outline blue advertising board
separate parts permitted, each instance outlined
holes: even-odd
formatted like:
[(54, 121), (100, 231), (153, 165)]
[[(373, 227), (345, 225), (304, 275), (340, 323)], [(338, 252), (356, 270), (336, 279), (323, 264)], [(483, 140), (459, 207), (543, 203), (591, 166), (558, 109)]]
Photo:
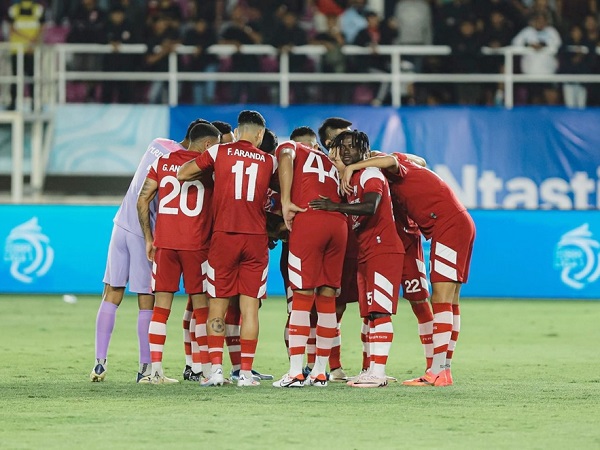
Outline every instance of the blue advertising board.
[[(476, 210), (471, 212), (477, 227), (477, 233), (469, 280), (461, 292), (466, 297), (564, 298), (581, 299), (600, 299), (600, 211), (490, 211)], [(58, 293), (63, 294), (100, 293), (113, 217), (118, 207), (112, 206), (0, 205), (0, 244), (3, 248), (0, 263), (0, 293)], [(271, 254), (267, 291), (269, 295), (283, 295), (284, 291), (279, 270), (280, 250), (278, 246)]]
[(311, 126), (315, 131), (326, 117), (342, 117), (352, 122), (352, 126), (367, 133), (371, 141), (371, 148), (387, 152), (405, 152), (417, 154), (426, 158), (428, 165), (446, 181), (466, 206), (472, 209), (598, 209), (600, 203), (600, 108), (580, 110), (557, 107), (524, 107), (507, 110), (499, 108), (459, 107), (429, 108), (424, 107), (392, 108), (377, 108), (354, 106), (294, 106), (287, 108), (263, 105), (247, 106), (236, 105), (212, 107), (174, 107), (170, 113), (170, 137), (181, 140), (190, 121), (198, 117), (214, 120), (221, 120), (235, 125), (239, 111), (243, 108), (255, 108), (263, 114), (269, 127), (282, 139), (287, 139), (294, 128), (300, 126)]

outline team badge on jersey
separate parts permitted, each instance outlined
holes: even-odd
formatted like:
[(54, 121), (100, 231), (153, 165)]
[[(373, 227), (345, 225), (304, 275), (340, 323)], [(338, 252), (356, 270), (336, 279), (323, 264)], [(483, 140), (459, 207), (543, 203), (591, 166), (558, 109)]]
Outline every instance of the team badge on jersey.
[(33, 282), (37, 278), (41, 277), (47, 273), (51, 267), (54, 260), (54, 251), (50, 244), (50, 240), (48, 236), (43, 233), (41, 227), (39, 226), (37, 216), (13, 228), (6, 239), (4, 255), (4, 260), (10, 262), (10, 274), (17, 280), (28, 284)]
[(555, 267), (561, 270), (561, 280), (567, 285), (575, 289), (581, 289), (594, 282), (600, 277), (600, 242), (593, 238), (592, 232), (589, 229), (589, 224), (586, 223), (564, 234), (558, 243), (555, 254)]

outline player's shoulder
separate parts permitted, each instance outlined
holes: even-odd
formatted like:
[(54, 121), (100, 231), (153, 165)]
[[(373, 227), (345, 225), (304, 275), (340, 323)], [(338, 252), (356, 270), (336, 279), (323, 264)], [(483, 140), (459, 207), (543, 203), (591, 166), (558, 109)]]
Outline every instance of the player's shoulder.
[(275, 151), (275, 156), (278, 157), (280, 156), (282, 152), (290, 151), (294, 153), (295, 153), (298, 147), (298, 143), (295, 142), (295, 141), (290, 140), (280, 143)]
[(385, 178), (382, 173), (380, 169), (373, 167), (368, 167), (358, 172), (360, 173), (359, 178), (359, 182), (364, 189), (365, 184), (370, 180), (380, 180), (381, 182), (385, 182)]

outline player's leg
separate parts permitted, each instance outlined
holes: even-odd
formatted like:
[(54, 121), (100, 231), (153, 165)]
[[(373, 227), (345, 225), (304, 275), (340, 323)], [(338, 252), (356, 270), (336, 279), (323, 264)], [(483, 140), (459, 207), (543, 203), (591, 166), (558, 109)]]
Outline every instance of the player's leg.
[[(208, 317), (208, 299), (205, 293), (199, 293), (197, 294), (189, 294), (192, 300), (193, 310), (193, 315), (190, 327), (191, 327), (190, 334), (192, 341), (192, 371), (189, 380), (198, 382), (202, 379), (203, 369), (210, 369), (210, 360), (208, 354), (208, 348), (206, 332), (206, 321)], [(203, 320), (204, 326), (201, 325)]]
[(178, 380), (166, 377), (162, 365), (163, 351), (167, 333), (167, 322), (170, 315), (174, 295), (179, 289), (179, 282), (182, 272), (182, 267), (180, 257), (176, 250), (158, 248), (155, 254), (155, 258), (153, 268), (153, 282), (155, 293), (155, 303), (153, 311), (152, 319), (149, 326), (149, 339), (152, 364), (152, 369), (151, 382), (154, 384), (173, 383), (177, 383)]
[(152, 319), (154, 303), (154, 295), (150, 294), (146, 294), (138, 293), (138, 305), (139, 309), (138, 316), (137, 328), (139, 352), (139, 363), (140, 367), (137, 376), (137, 382), (148, 382), (147, 378), (151, 376), (151, 356), (149, 342), (149, 326)]
[(219, 298), (215, 297), (209, 299), (209, 308), (207, 322), (207, 339), (210, 362), (211, 362), (211, 372), (208, 377), (202, 380), (201, 385), (206, 386), (220, 386), (224, 384), (223, 365), (223, 350), (225, 342), (225, 317), (230, 301), (230, 297)]
[(337, 327), (337, 323), (335, 311), (335, 294), (336, 288), (327, 286), (323, 286), (316, 290), (315, 304), (318, 317), (316, 329), (316, 357), (315, 364), (309, 376), (309, 385), (323, 387), (327, 385), (327, 377), (325, 373), (326, 368), (329, 358), (333, 341), (336, 335)]
[(148, 336), (149, 325), (152, 319), (154, 303), (154, 297), (152, 293), (152, 274), (151, 263), (147, 260), (144, 239), (132, 233), (127, 232), (126, 237), (128, 250), (130, 255), (129, 268), (129, 291), (137, 293), (138, 299), (138, 320), (137, 324), (139, 355), (139, 363), (140, 367), (137, 376), (137, 381), (142, 383), (148, 381), (148, 378), (151, 374), (151, 359)]
[(239, 376), (237, 383), (238, 386), (257, 386), (261, 383), (254, 377), (252, 369), (258, 341), (259, 329), (259, 319), (258, 314), (261, 299), (241, 294), (239, 298), (239, 304), (242, 317), (242, 323), (240, 333), (241, 360)]
[(240, 330), (241, 320), (241, 314), (239, 302), (239, 297), (235, 296), (230, 301), (225, 318), (226, 336), (225, 340), (227, 347), (231, 364), (231, 368), (230, 377), (232, 381), (237, 381), (241, 364)]
[(454, 298), (452, 303), (453, 315), (453, 322), (451, 338), (448, 347), (446, 358), (446, 376), (448, 384), (453, 384), (453, 381), (451, 373), (451, 367), (452, 359), (460, 331), (461, 320), (460, 313), (460, 309), (459, 302), (461, 285), (460, 284), (456, 287)]
[(109, 345), (116, 319), (116, 311), (122, 300), (124, 295), (125, 287), (114, 287), (105, 283), (103, 293), (103, 298), (97, 313), (95, 335), (95, 355), (96, 361), (93, 369), (90, 375), (90, 380), (93, 382), (103, 381), (106, 375), (107, 355)]
[(183, 376), (184, 380), (189, 380), (192, 370), (192, 359), (191, 336), (190, 332), (191, 322), (193, 315), (193, 307), (191, 297), (188, 296), (188, 300), (184, 312), (182, 321), (183, 335), (184, 348), (185, 358), (185, 367), (183, 372)]
[(342, 367), (341, 358), (341, 321), (346, 308), (346, 303), (338, 303), (336, 297), (336, 306), (335, 310), (336, 314), (336, 333), (333, 339), (331, 351), (329, 358), (330, 373), (329, 378), (330, 381), (347, 381), (347, 377)]
[(397, 303), (402, 276), (396, 268), (402, 266), (404, 254), (377, 255), (366, 261), (364, 269), (366, 274), (365, 278), (367, 282), (367, 307), (371, 326), (369, 335), (371, 359), (371, 364), (368, 374), (359, 377), (351, 385), (355, 387), (383, 387), (387, 385), (386, 366), (394, 334), (391, 316), (396, 313)]
[(318, 318), (316, 309), (313, 303), (313, 307), (310, 312), (309, 321), (310, 326), (308, 339), (306, 345), (306, 365), (303, 371), (304, 378), (308, 377), (314, 366), (316, 358), (316, 332), (317, 322)]

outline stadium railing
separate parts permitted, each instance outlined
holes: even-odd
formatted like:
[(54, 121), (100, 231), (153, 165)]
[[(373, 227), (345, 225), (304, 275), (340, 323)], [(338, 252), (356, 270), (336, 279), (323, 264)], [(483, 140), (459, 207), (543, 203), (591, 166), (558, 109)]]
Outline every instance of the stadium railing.
[[(449, 56), (453, 53), (449, 46), (380, 46), (376, 48), (377, 54), (390, 56), (390, 73), (311, 73), (290, 71), (290, 52), (281, 52), (271, 45), (214, 45), (207, 50), (221, 58), (227, 58), (236, 53), (270, 56), (278, 60), (278, 72), (263, 72), (257, 77), (255, 72), (192, 72), (180, 70), (178, 56), (196, 53), (196, 47), (179, 45), (168, 57), (168, 72), (150, 72), (138, 71), (128, 72), (82, 71), (73, 70), (69, 63), (76, 54), (109, 54), (115, 52), (115, 48), (108, 44), (55, 44), (35, 47), (33, 51), (34, 61), (33, 76), (25, 76), (24, 63), (25, 49), (21, 46), (16, 47), (16, 75), (0, 75), (0, 87), (15, 84), (17, 89), (15, 113), (0, 111), (0, 122), (12, 124), (13, 133), (23, 134), (23, 123), (32, 123), (32, 163), (31, 186), (34, 194), (40, 194), (43, 184), (45, 163), (49, 154), (53, 123), (52, 112), (54, 105), (67, 103), (68, 82), (101, 81), (166, 81), (168, 86), (168, 104), (174, 106), (179, 103), (180, 81), (259, 82), (269, 82), (279, 84), (279, 105), (284, 107), (290, 105), (290, 83), (343, 83), (358, 84), (376, 82), (389, 82), (391, 86), (391, 102), (394, 107), (402, 106), (403, 85), (410, 83), (502, 83), (504, 87), (504, 107), (511, 109), (514, 104), (514, 87), (516, 83), (600, 83), (600, 74), (567, 74), (533, 75), (515, 73), (515, 57), (538, 52), (555, 54), (557, 49), (549, 48), (538, 50), (524, 47), (482, 48), (482, 57), (502, 55), (504, 59), (504, 73), (427, 73), (407, 72), (402, 70), (402, 58), (418, 56)], [(12, 161), (11, 199), (16, 203), (23, 199), (23, 138), (13, 140)], [(291, 53), (318, 59), (327, 51), (322, 45), (307, 45), (291, 48)], [(370, 55), (375, 51), (370, 47), (344, 46), (341, 51), (347, 56)], [(118, 52), (125, 54), (146, 54), (146, 44), (119, 45)], [(8, 55), (13, 47), (8, 43), (0, 43), (0, 61), (8, 61)], [(33, 98), (30, 105), (26, 103), (25, 88), (28, 83), (33, 84)], [(600, 47), (595, 50), (600, 55)]]

